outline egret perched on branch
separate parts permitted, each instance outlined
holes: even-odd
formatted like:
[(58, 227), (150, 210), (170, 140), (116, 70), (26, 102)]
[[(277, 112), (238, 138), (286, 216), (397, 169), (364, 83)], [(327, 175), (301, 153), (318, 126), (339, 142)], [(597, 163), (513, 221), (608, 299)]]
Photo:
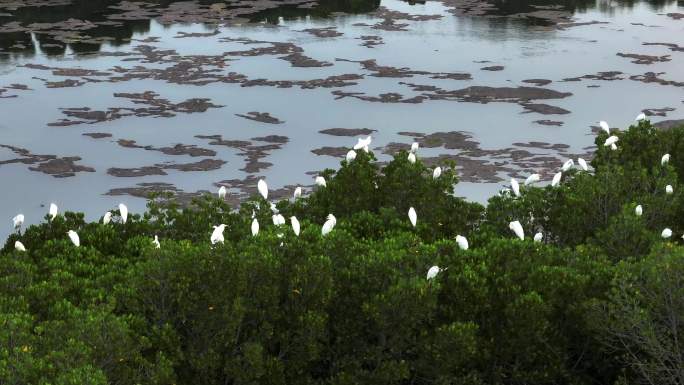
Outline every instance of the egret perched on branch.
[(254, 236), (258, 235), (259, 229), (259, 223), (257, 219), (258, 218), (254, 218), (251, 225), (251, 230), (252, 236)]
[(417, 222), (417, 215), (415, 209), (412, 207), (409, 208), (408, 215), (409, 219), (413, 227), (415, 227)]
[(79, 247), (80, 245), (80, 239), (78, 235), (75, 231), (71, 230), (70, 229), (67, 233), (67, 234), (70, 239), (72, 243), (75, 247)]
[(605, 140), (604, 145), (604, 146), (608, 147), (609, 145), (611, 148), (618, 142), (619, 138), (618, 136), (612, 135)]
[(562, 176), (562, 172), (559, 172), (554, 175), (554, 176), (551, 183), (551, 186), (554, 187), (558, 186), (561, 180)]
[(568, 159), (563, 165), (561, 169), (563, 171), (561, 172), (566, 172), (574, 166), (574, 162), (572, 159)]
[(321, 176), (317, 176), (315, 179), (315, 184), (318, 186), (322, 187), (326, 187), (327, 186), (325, 178)]
[(433, 171), (433, 179), (438, 179), (441, 175), (442, 171), (441, 167), (437, 166)]
[(588, 171), (588, 166), (586, 161), (582, 158), (578, 158), (577, 161), (578, 165), (579, 164), (583, 171)]
[(15, 249), (20, 252), (26, 252), (26, 249), (22, 242), (18, 241), (16, 241), (15, 244)]
[(302, 193), (302, 191), (301, 187), (298, 187), (294, 190), (293, 197), (295, 200), (300, 197), (301, 197)]
[(103, 224), (106, 225), (110, 223), (112, 217), (112, 213), (108, 211), (104, 214), (103, 219)]
[(16, 230), (21, 228), (24, 222), (25, 218), (23, 214), (19, 214), (12, 218), (14, 229)]
[(509, 229), (513, 231), (517, 237), (521, 240), (524, 240), (524, 231), (522, 226), (519, 221), (516, 220), (509, 223)]
[(468, 250), (469, 246), (468, 240), (464, 237), (460, 235), (457, 235), (455, 239), (458, 245), (461, 250)]
[(415, 164), (416, 160), (416, 157), (414, 153), (412, 151), (411, 153), (409, 153), (407, 158), (410, 164)]
[(221, 224), (217, 226), (213, 226), (214, 229), (211, 235), (210, 240), (212, 245), (216, 244), (217, 243), (224, 243), (224, 237), (223, 233), (225, 229), (226, 225), (225, 224)]
[(225, 186), (221, 186), (218, 191), (218, 196), (221, 200), (225, 199), (226, 193), (227, 195), (227, 190)]
[(511, 188), (513, 192), (516, 197), (520, 197), (520, 189), (519, 184), (516, 179), (512, 178), (511, 179)]
[(58, 206), (54, 203), (50, 203), (49, 211), (50, 221), (54, 220), (58, 213)]
[(447, 269), (443, 269), (438, 266), (435, 265), (435, 266), (430, 267), (427, 273), (427, 280), (429, 280), (433, 279), (437, 276), (439, 272), (446, 270)]
[(273, 225), (278, 226), (285, 224), (286, 222), (285, 218), (280, 214), (276, 214), (272, 216)]
[(635, 209), (635, 212), (636, 216), (642, 216), (643, 210), (641, 205), (637, 205)]
[(154, 246), (156, 249), (160, 249), (160, 243), (157, 235), (155, 235), (153, 240), (152, 242)]
[(300, 233), (300, 224), (298, 220), (295, 216), (291, 216), (290, 219), (291, 224), (293, 231), (297, 237)]
[(524, 183), (525, 186), (531, 185), (538, 182), (540, 179), (540, 175), (535, 173), (536, 174), (531, 174), (531, 175), (527, 177)]
[(336, 219), (334, 215), (333, 214), (329, 214), (326, 221), (323, 225), (322, 230), (322, 235), (324, 236), (331, 232), (335, 226), (336, 224)]
[(543, 239), (543, 234), (541, 232), (537, 232), (534, 236), (533, 240), (534, 240), (535, 243), (538, 243), (542, 241)]
[(260, 179), (257, 184), (257, 188), (260, 195), (265, 199), (267, 199), (268, 195), (268, 187), (266, 183), (263, 179)]
[(411, 146), (410, 152), (413, 153), (415, 153), (417, 151), (419, 147), (419, 143), (415, 142), (413, 142)]
[(128, 214), (128, 210), (127, 206), (122, 203), (121, 203), (118, 205), (123, 225), (124, 224), (127, 222)]
[(661, 159), (661, 166), (663, 166), (667, 164), (669, 162), (670, 158), (670, 154), (668, 153), (667, 153), (663, 155)]
[(365, 152), (369, 152), (369, 147), (372, 141), (372, 140), (371, 136), (369, 136), (365, 138), (360, 138), (357, 140), (357, 144), (352, 148), (355, 150), (363, 149)]
[(672, 235), (672, 230), (668, 228), (664, 228), (661, 234), (661, 236), (662, 238), (667, 239), (671, 237)]
[(665, 188), (666, 194), (669, 195), (673, 194), (673, 187), (671, 185), (667, 185)]
[(357, 155), (356, 151), (352, 150), (350, 150), (346, 155), (346, 161), (349, 162), (353, 161), (356, 157)]
[(610, 134), (610, 128), (609, 124), (605, 121), (600, 121), (599, 124), (600, 128), (607, 133)]
[(641, 112), (643, 113), (638, 114), (636, 118), (635, 117), (635, 121), (639, 122), (645, 120), (646, 118), (646, 117), (645, 113)]

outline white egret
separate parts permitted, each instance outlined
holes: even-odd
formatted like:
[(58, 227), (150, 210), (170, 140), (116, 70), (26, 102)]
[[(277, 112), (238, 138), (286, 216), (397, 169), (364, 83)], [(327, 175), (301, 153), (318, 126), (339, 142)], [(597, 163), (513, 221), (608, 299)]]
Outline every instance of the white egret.
[(211, 244), (213, 245), (217, 243), (224, 243), (224, 237), (223, 233), (225, 229), (226, 225), (225, 224), (221, 224), (217, 226), (213, 226), (214, 228), (210, 238)]
[(26, 249), (22, 242), (18, 241), (15, 241), (15, 249), (20, 252), (26, 252)]
[(635, 117), (635, 121), (639, 122), (645, 120), (646, 120), (646, 116), (645, 113), (641, 112), (643, 113), (638, 114), (636, 118)]
[(251, 225), (251, 230), (252, 236), (254, 236), (258, 235), (259, 229), (259, 223), (257, 219), (258, 218), (254, 218)]
[(670, 158), (670, 154), (668, 153), (667, 153), (663, 155), (661, 159), (661, 166), (663, 166), (667, 164), (669, 162)]
[(562, 176), (562, 172), (559, 172), (554, 175), (554, 176), (551, 183), (551, 186), (554, 187), (558, 186), (561, 180)]
[(534, 236), (533, 240), (537, 243), (541, 242), (543, 239), (543, 234), (541, 232), (537, 232)]
[(356, 151), (352, 150), (350, 150), (346, 155), (346, 161), (349, 162), (353, 161), (356, 157), (357, 155)]
[(578, 165), (579, 164), (583, 171), (588, 171), (588, 166), (586, 161), (582, 158), (578, 158), (577, 161)]
[(161, 247), (159, 240), (157, 235), (155, 235), (153, 240), (152, 242), (154, 246), (156, 249), (160, 249)]
[(75, 231), (71, 230), (70, 229), (67, 233), (68, 236), (75, 247), (79, 247), (80, 245), (80, 239), (78, 235)]
[(513, 231), (517, 237), (521, 240), (524, 240), (524, 231), (522, 226), (519, 221), (516, 220), (509, 223), (509, 229)]
[(516, 197), (520, 197), (520, 189), (519, 184), (516, 179), (512, 178), (511, 179), (511, 188), (513, 192)]
[(227, 195), (227, 190), (225, 186), (221, 186), (218, 191), (218, 196), (221, 200), (225, 199), (226, 193)]
[(297, 187), (294, 192), (293, 194), (293, 198), (296, 200), (297, 198), (301, 197), (302, 193), (302, 191), (301, 187)]
[(365, 138), (360, 138), (357, 140), (357, 144), (352, 148), (355, 150), (363, 149), (365, 152), (369, 152), (369, 147), (372, 141), (372, 140), (371, 136), (369, 136)]
[(460, 235), (457, 235), (455, 239), (458, 245), (461, 250), (468, 250), (469, 246), (468, 239)]
[[(272, 202), (270, 202), (270, 207), (271, 211), (275, 214), (279, 213), (279, 209), (278, 211), (276, 204)], [(253, 211), (252, 217), (256, 216), (255, 215)]]
[(435, 266), (430, 267), (427, 273), (427, 280), (430, 280), (435, 278), (438, 274), (440, 272), (446, 269), (439, 268), (441, 267), (435, 265)]
[(611, 148), (619, 141), (619, 137), (612, 135), (605, 140), (604, 145), (604, 146), (608, 147), (609, 145)]
[(124, 225), (127, 221), (128, 215), (128, 210), (127, 206), (122, 203), (121, 203), (118, 205), (122, 222)]
[(535, 173), (528, 176), (524, 182), (525, 187), (526, 186), (531, 185), (538, 182), (540, 179), (540, 175)]
[(610, 133), (610, 128), (609, 124), (605, 121), (600, 121), (599, 124), (600, 128), (607, 133)]
[(441, 167), (437, 166), (433, 171), (433, 179), (438, 179), (441, 175), (442, 171)]
[(665, 188), (665, 191), (667, 195), (669, 195), (673, 194), (673, 187), (671, 185), (667, 185)]
[(612, 151), (614, 151), (618, 149), (617, 145), (614, 142), (610, 147)]
[(259, 193), (265, 199), (267, 199), (268, 195), (268, 187), (266, 183), (263, 179), (260, 179), (257, 184), (257, 188)]
[(276, 214), (272, 216), (273, 225), (278, 226), (285, 224), (286, 222), (285, 218), (280, 214)]
[(298, 220), (295, 216), (291, 216), (290, 219), (291, 224), (293, 231), (297, 237), (300, 233), (300, 224)]
[(416, 160), (416, 158), (415, 154), (411, 152), (409, 154), (407, 158), (410, 164), (415, 164)]
[(415, 227), (417, 222), (417, 215), (415, 209), (412, 207), (409, 208), (408, 215), (409, 219), (413, 227)]
[(636, 216), (642, 216), (643, 210), (642, 206), (641, 205), (637, 205), (635, 209), (635, 212)]
[(110, 223), (112, 217), (112, 213), (108, 211), (104, 214), (103, 219), (103, 224), (106, 225)]
[(668, 228), (665, 228), (661, 233), (661, 237), (665, 239), (667, 239), (671, 237), (672, 235), (672, 230)]
[(322, 187), (326, 187), (327, 186), (325, 178), (321, 176), (317, 176), (314, 183), (318, 186)]
[(561, 169), (563, 171), (561, 172), (566, 172), (574, 166), (574, 162), (572, 159), (568, 159), (563, 165)]
[(336, 224), (336, 219), (334, 215), (333, 214), (329, 214), (326, 221), (323, 225), (322, 230), (322, 235), (324, 236), (331, 232), (335, 226)]
[(19, 214), (12, 218), (13, 222), (13, 225), (15, 230), (21, 228), (25, 220), (25, 218), (23, 214)]
[(58, 213), (58, 206), (54, 203), (50, 203), (49, 211), (50, 221), (54, 220)]
[(413, 153), (415, 153), (417, 151), (419, 147), (419, 143), (415, 142), (413, 142), (411, 146), (410, 152)]

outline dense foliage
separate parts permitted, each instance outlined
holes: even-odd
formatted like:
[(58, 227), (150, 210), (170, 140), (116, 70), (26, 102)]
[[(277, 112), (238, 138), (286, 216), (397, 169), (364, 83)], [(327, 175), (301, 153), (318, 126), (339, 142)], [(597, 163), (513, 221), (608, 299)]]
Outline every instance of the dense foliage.
[[(273, 226), (268, 202), (257, 196), (236, 211), (216, 197), (204, 197), (186, 209), (152, 199), (146, 213), (108, 224), (85, 222), (82, 214), (68, 213), (9, 237), (0, 255), (0, 384), (518, 384), (682, 384), (684, 380), (684, 348), (678, 338), (684, 331), (684, 251), (679, 236), (684, 230), (684, 195), (677, 182), (684, 174), (684, 128), (660, 132), (644, 121), (619, 134), (618, 150), (603, 146), (607, 133), (596, 137), (597, 149), (590, 172), (574, 169), (565, 173), (559, 187), (524, 187), (520, 198), (507, 191), (491, 198), (486, 207), (453, 196), (456, 174), (450, 166), (436, 180), (425, 164), (409, 162), (405, 151), (381, 169), (372, 155), (361, 151), (353, 162), (343, 161), (340, 170), (325, 170), (327, 187), (318, 187), (309, 197), (278, 202), (277, 208), (284, 217), (297, 216), (303, 232), (297, 237), (288, 225)], [(210, 244), (212, 225), (226, 224), (225, 244)], [(330, 212), (337, 216), (337, 224), (329, 235), (321, 235), (321, 226)], [(507, 224), (518, 219), (527, 233), (524, 241), (515, 237)], [(434, 279), (426, 280), (426, 273), (433, 264), (445, 268)], [(77, 230), (82, 245), (76, 248), (66, 235), (68, 230)], [(471, 248), (462, 250), (454, 239), (457, 234), (467, 237)], [(262, 226), (257, 236), (249, 232), (253, 214)], [(414, 229), (406, 216), (412, 206), (419, 216)], [(673, 229), (673, 238), (661, 239), (663, 228)], [(673, 160), (661, 166), (661, 155), (671, 152)], [(542, 243), (531, 240), (537, 231), (545, 235)], [(642, 217), (634, 213), (638, 203), (644, 208)], [(19, 239), (28, 251), (14, 250)], [(674, 186), (674, 194), (664, 192), (667, 184)], [(161, 248), (151, 242), (158, 234)]]

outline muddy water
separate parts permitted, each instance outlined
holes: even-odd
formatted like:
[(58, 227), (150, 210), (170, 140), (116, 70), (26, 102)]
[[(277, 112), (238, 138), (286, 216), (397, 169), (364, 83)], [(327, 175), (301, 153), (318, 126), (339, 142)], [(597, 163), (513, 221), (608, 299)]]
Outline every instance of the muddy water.
[(143, 210), (147, 191), (174, 190), (182, 200), (226, 184), (234, 205), (254, 192), (257, 178), (263, 177), (284, 197), (297, 185), (310, 186), (317, 171), (336, 166), (361, 133), (371, 132), (375, 154), (383, 161), (415, 140), (423, 144), (418, 156), (430, 164), (455, 159), (461, 178), (457, 193), (481, 202), (502, 187), (511, 176), (521, 178), (538, 171), (548, 180), (567, 157), (589, 157), (598, 120), (607, 120), (613, 127), (626, 128), (642, 110), (655, 122), (684, 119), (684, 4), (673, 2), (588, 2), (572, 8), (561, 3), (517, 3), (516, 8), (495, 3), (448, 0), (413, 4), (392, 0), (352, 8), (347, 3), (292, 1), (285, 7), (266, 2), (234, 2), (225, 7), (216, 3), (168, 2), (141, 7), (140, 3), (90, 2), (90, 8), (64, 0), (23, 0), (0, 8), (0, 89), (0, 177), (4, 185), (0, 207), (0, 218), (8, 218), (0, 233), (11, 232), (11, 217), (22, 211), (30, 224), (40, 221), (52, 201), (62, 209), (85, 211), (91, 220), (123, 201), (135, 212)]

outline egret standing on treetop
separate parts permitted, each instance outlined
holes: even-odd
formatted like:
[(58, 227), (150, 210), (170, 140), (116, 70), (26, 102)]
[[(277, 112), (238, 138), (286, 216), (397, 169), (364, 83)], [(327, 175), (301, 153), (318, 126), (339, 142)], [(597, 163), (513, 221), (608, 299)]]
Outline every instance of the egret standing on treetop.
[(154, 246), (156, 249), (160, 249), (160, 243), (157, 235), (155, 235), (153, 240), (152, 242)]
[(554, 176), (551, 183), (551, 186), (554, 187), (558, 186), (561, 180), (562, 174), (562, 172), (559, 172), (554, 175)]
[(23, 214), (19, 214), (14, 217), (13, 218), (13, 225), (15, 230), (20, 229), (24, 222), (25, 218)]
[(256, 236), (258, 234), (259, 230), (259, 223), (257, 219), (258, 218), (254, 218), (251, 225), (251, 230), (252, 236)]
[(322, 230), (322, 235), (324, 236), (331, 232), (335, 226), (336, 224), (336, 219), (334, 215), (333, 214), (329, 214), (326, 221), (323, 225)]
[(671, 237), (672, 236), (672, 232), (671, 229), (667, 228), (666, 228), (662, 231), (661, 236), (662, 238), (667, 239)]
[(54, 220), (58, 213), (58, 208), (56, 204), (54, 203), (50, 203), (49, 211), (48, 213), (50, 217), (50, 221)]
[(637, 205), (635, 209), (635, 212), (636, 216), (641, 216), (643, 212), (642, 206), (641, 205)]
[(509, 223), (509, 229), (513, 231), (517, 237), (521, 240), (524, 240), (524, 231), (522, 226), (519, 221), (516, 220)]
[(604, 143), (604, 146), (608, 147), (609, 146), (612, 148), (616, 143), (620, 139), (616, 136), (614, 135), (607, 138)]
[(268, 187), (266, 183), (263, 179), (260, 179), (258, 182), (257, 187), (258, 191), (264, 199), (267, 199), (268, 195)]
[(583, 158), (578, 158), (577, 161), (578, 165), (579, 164), (583, 171), (588, 171), (588, 166), (586, 162)]
[(430, 267), (428, 271), (426, 276), (427, 280), (429, 280), (433, 279), (437, 276), (439, 272), (444, 270), (446, 269), (441, 269), (441, 268), (435, 265), (435, 266)]
[(18, 241), (16, 241), (15, 244), (15, 249), (20, 252), (26, 252), (26, 249), (22, 242)]
[(326, 187), (327, 186), (325, 178), (321, 176), (317, 176), (315, 179), (315, 184), (318, 186), (322, 187)]
[(527, 177), (524, 183), (525, 186), (531, 185), (538, 182), (540, 179), (540, 175), (535, 173)]
[(669, 195), (673, 194), (673, 187), (671, 185), (667, 185), (665, 188), (666, 194)]
[(645, 113), (641, 112), (643, 113), (638, 114), (636, 118), (635, 117), (635, 121), (639, 122), (645, 120), (646, 118), (646, 117)]
[(670, 158), (670, 154), (668, 153), (667, 153), (663, 155), (661, 159), (661, 166), (663, 166), (667, 164), (669, 162)]
[(301, 187), (298, 187), (294, 190), (293, 197), (295, 200), (300, 197), (301, 197), (302, 193), (302, 191)]
[(409, 153), (407, 158), (410, 164), (415, 164), (416, 160), (416, 157), (414, 153), (412, 151), (411, 153)]
[(75, 231), (71, 230), (70, 229), (67, 233), (68, 236), (75, 247), (79, 247), (80, 245), (80, 240), (78, 235)]
[(298, 220), (295, 216), (291, 216), (290, 219), (291, 224), (293, 231), (297, 237), (300, 233), (300, 224)]
[(455, 239), (458, 245), (461, 250), (468, 250), (469, 246), (468, 240), (464, 237), (460, 235), (457, 235)]
[(607, 133), (610, 134), (610, 128), (609, 124), (605, 121), (600, 121), (599, 124), (600, 128)]
[(218, 196), (221, 200), (225, 199), (226, 193), (227, 195), (227, 190), (225, 186), (221, 186), (218, 191)]
[(275, 226), (279, 226), (285, 224), (286, 222), (284, 217), (280, 214), (276, 214), (272, 216), (273, 223)]
[(441, 175), (442, 171), (441, 167), (437, 166), (433, 171), (433, 179), (438, 179)]
[(412, 207), (409, 208), (408, 215), (409, 219), (413, 227), (415, 227), (417, 222), (417, 215), (415, 209)]
[(357, 154), (354, 150), (350, 150), (346, 155), (346, 161), (349, 162), (353, 161), (356, 158)]
[(112, 214), (112, 213), (108, 211), (104, 214), (103, 219), (103, 224), (105, 225), (109, 224), (111, 220)]
[(357, 140), (357, 144), (352, 148), (355, 150), (363, 149), (365, 152), (369, 152), (369, 147), (371, 143), (372, 139), (371, 136), (369, 136), (365, 138), (360, 138)]
[(122, 203), (121, 203), (118, 205), (123, 225), (124, 224), (127, 222), (128, 214), (128, 210), (127, 206)]
[(520, 197), (520, 189), (519, 184), (516, 179), (512, 178), (511, 179), (511, 188), (513, 192), (516, 197)]
[(572, 159), (568, 159), (563, 165), (561, 169), (562, 172), (566, 172), (574, 166), (574, 162)]
[(219, 224), (221, 225), (215, 226), (210, 238), (211, 244), (213, 245), (217, 243), (224, 243), (224, 237), (223, 233), (225, 229), (226, 225), (224, 224)]
[(415, 153), (417, 151), (419, 147), (419, 143), (415, 142), (413, 142), (411, 146), (410, 152), (413, 153)]

